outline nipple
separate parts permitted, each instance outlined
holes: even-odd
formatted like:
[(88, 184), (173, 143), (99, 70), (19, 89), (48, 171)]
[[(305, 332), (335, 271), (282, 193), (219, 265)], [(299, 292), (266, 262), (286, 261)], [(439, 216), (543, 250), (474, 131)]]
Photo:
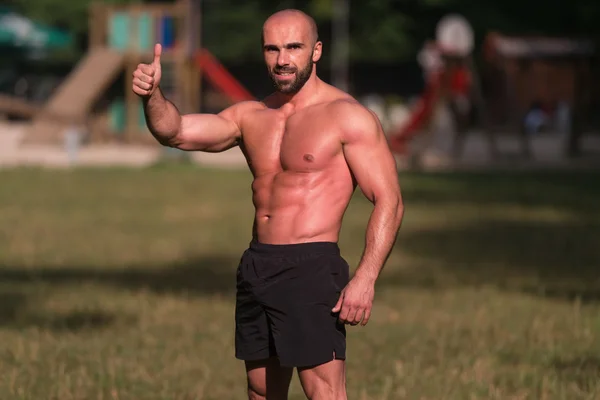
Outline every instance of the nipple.
[(309, 162), (313, 162), (314, 160), (314, 156), (310, 154), (305, 154), (303, 158), (304, 158), (305, 161)]

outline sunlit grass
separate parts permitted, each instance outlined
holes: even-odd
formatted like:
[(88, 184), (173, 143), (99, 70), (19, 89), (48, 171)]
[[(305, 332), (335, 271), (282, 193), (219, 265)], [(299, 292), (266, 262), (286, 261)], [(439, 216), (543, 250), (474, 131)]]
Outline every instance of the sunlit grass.
[[(233, 357), (234, 271), (250, 239), (252, 214), (249, 173), (175, 166), (140, 170), (121, 169), (56, 171), (21, 169), (3, 171), (0, 180), (0, 399), (243, 399), (245, 394), (244, 366)], [(600, 398), (600, 213), (598, 205), (600, 174), (577, 173), (400, 175), (407, 212), (397, 244), (378, 283), (373, 317), (366, 328), (349, 328), (348, 389), (350, 399), (589, 399)], [(372, 206), (357, 192), (345, 220), (340, 244), (345, 258), (355, 267), (362, 250), (364, 231)], [(290, 399), (305, 398), (295, 378)]]

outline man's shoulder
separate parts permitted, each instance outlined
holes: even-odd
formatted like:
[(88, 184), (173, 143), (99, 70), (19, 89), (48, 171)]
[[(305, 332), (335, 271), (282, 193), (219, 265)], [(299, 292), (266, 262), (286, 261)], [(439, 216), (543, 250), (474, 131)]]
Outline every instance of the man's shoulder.
[(327, 103), (327, 108), (331, 111), (346, 113), (351, 113), (356, 111), (367, 110), (360, 102), (350, 95), (345, 96), (340, 96), (333, 99)]
[(349, 119), (355, 120), (365, 119), (370, 122), (374, 117), (377, 118), (376, 114), (353, 97), (349, 95), (345, 96), (341, 96), (327, 103), (327, 111), (338, 117), (351, 118)]
[(255, 112), (266, 108), (264, 104), (259, 101), (251, 100), (246, 101), (241, 101), (234, 104), (219, 113), (219, 115), (235, 122), (239, 126), (241, 126), (242, 122), (249, 114), (253, 114)]
[(371, 110), (349, 95), (348, 97), (341, 97), (330, 102), (327, 106), (327, 112), (339, 125), (345, 135), (368, 134), (371, 132), (375, 134), (380, 130), (380, 122), (376, 114)]
[(246, 101), (241, 101), (237, 103), (230, 107), (237, 109), (235, 110), (240, 111), (246, 112), (265, 109), (266, 107), (264, 103), (264, 102), (256, 100), (244, 100)]

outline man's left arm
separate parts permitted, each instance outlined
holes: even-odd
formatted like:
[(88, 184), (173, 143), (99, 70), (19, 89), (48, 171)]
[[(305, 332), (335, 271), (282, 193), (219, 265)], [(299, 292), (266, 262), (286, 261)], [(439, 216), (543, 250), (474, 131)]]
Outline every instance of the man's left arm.
[(343, 291), (333, 311), (339, 313), (339, 320), (354, 325), (360, 323), (364, 326), (369, 321), (374, 294), (375, 282), (390, 254), (403, 218), (403, 204), (395, 160), (389, 149), (386, 138), (377, 117), (371, 112), (359, 104), (344, 104), (340, 120), (344, 121), (342, 128), (342, 142), (344, 156), (362, 192), (374, 205), (367, 227), (364, 252), (354, 276)]

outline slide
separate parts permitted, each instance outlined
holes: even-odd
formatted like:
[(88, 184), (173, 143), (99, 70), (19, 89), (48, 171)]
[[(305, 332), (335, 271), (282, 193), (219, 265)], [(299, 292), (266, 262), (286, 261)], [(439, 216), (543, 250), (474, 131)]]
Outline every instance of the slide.
[(411, 117), (407, 123), (394, 132), (389, 135), (389, 144), (392, 151), (399, 154), (405, 154), (408, 149), (408, 142), (421, 131), (420, 130), (432, 115), (436, 102), (439, 97), (440, 93), (442, 74), (437, 73), (431, 76), (426, 86), (425, 90), (412, 111)]
[(255, 97), (233, 77), (219, 61), (206, 49), (202, 49), (197, 54), (195, 58), (196, 65), (200, 68), (207, 78), (214, 86), (227, 95), (233, 103), (242, 101), (255, 100)]
[(66, 123), (80, 121), (88, 114), (94, 103), (114, 80), (123, 67), (124, 55), (116, 51), (105, 48), (98, 48), (87, 53), (44, 106), (34, 120), (32, 128), (32, 136), (38, 136), (38, 133), (44, 136), (55, 137), (63, 132)]

